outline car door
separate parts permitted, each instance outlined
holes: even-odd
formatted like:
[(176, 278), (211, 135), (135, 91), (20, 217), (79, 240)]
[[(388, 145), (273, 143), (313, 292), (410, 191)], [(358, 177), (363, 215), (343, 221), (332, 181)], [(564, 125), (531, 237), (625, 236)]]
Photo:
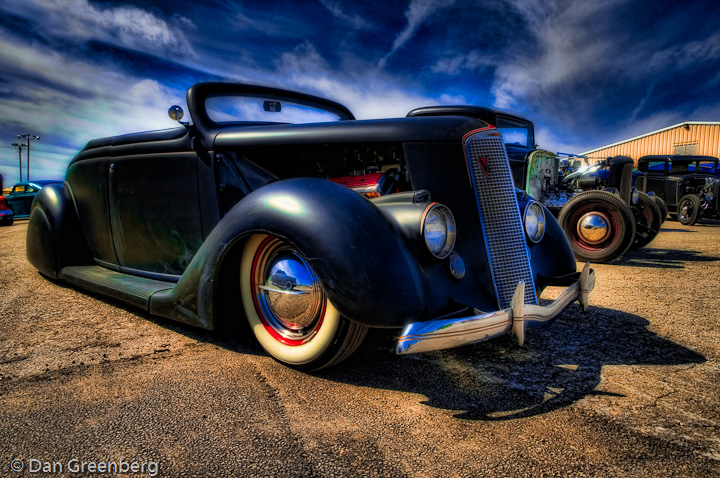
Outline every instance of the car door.
[(21, 183), (14, 186), (10, 194), (7, 198), (9, 206), (13, 211), (15, 216), (23, 216), (29, 214), (29, 210), (26, 205), (25, 201), (26, 197), (26, 190), (28, 185), (25, 183)]
[(24, 207), (28, 214), (29, 214), (34, 197), (36, 196), (40, 189), (37, 185), (32, 184), (28, 184), (26, 190), (25, 194), (23, 198)]
[(158, 141), (139, 144), (114, 146), (108, 169), (109, 211), (113, 242), (120, 267), (141, 273), (174, 276), (182, 274), (203, 241), (198, 184), (198, 155), (181, 141)]

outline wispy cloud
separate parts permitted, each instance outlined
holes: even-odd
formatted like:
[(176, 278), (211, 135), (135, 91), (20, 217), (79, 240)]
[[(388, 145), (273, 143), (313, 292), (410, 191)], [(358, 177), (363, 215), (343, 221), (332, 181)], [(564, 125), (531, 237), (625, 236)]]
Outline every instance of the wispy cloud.
[(335, 0), (319, 0), (322, 5), (334, 16), (344, 23), (355, 29), (367, 29), (371, 27), (371, 24), (363, 18), (358, 13), (348, 13), (344, 8), (348, 4)]
[(441, 73), (451, 75), (456, 75), (466, 70), (476, 70), (480, 68), (491, 66), (496, 66), (500, 63), (501, 59), (498, 55), (476, 51), (471, 52), (454, 56), (449, 58), (442, 58), (434, 63), (431, 67), (432, 73)]
[(620, 1), (600, 2), (565, 2), (559, 1), (541, 2), (537, 0), (513, 0), (509, 3), (521, 17), (532, 40), (527, 43), (531, 48), (516, 50), (508, 53), (498, 68), (493, 89), (496, 106), (503, 108), (515, 108), (529, 99), (551, 96), (548, 91), (569, 84), (580, 83), (607, 69), (609, 63), (616, 61), (616, 43), (622, 40), (622, 35), (604, 35), (604, 23), (600, 20), (615, 9)]
[(628, 120), (629, 123), (634, 123), (636, 119), (651, 96), (654, 89), (657, 83), (653, 81), (647, 89), (645, 96), (642, 98), (638, 104), (633, 110)]
[[(10, 138), (21, 132), (39, 134), (43, 139), (32, 148), (34, 178), (45, 177), (60, 178), (72, 155), (90, 139), (139, 131), (173, 127), (165, 112), (172, 103), (184, 103), (184, 90), (176, 91), (151, 79), (135, 77), (102, 62), (91, 62), (61, 54), (47, 47), (14, 37), (0, 28), (0, 82), (5, 85), (11, 84), (12, 88), (2, 91), (3, 100), (0, 104), (0, 116), (6, 119), (0, 125), (0, 136)], [(4, 158), (13, 152), (4, 140), (0, 145)], [(16, 175), (14, 162), (10, 174)], [(8, 178), (7, 171), (4, 167), (2, 173)]]
[(442, 95), (438, 97), (422, 94), (420, 85), (405, 80), (401, 81), (393, 75), (376, 71), (370, 61), (357, 58), (346, 58), (346, 66), (341, 70), (336, 69), (321, 56), (315, 46), (308, 41), (289, 52), (284, 53), (276, 63), (278, 78), (284, 78), (295, 87), (339, 101), (347, 105), (359, 119), (398, 117), (404, 116), (412, 109), (422, 106), (463, 102), (460, 96)]
[[(691, 75), (689, 71), (715, 71), (720, 51), (720, 32), (688, 29), (685, 25), (695, 25), (688, 19), (698, 14), (699, 4), (689, 4), (669, 12), (663, 7), (662, 14), (646, 18), (647, 10), (639, 3), (628, 0), (613, 0), (606, 2), (569, 2), (561, 0), (510, 0), (511, 11), (518, 15), (525, 28), (526, 41), (511, 43), (501, 54), (504, 60), (496, 67), (492, 90), (495, 106), (536, 116), (568, 137), (586, 135), (588, 142), (604, 144), (622, 139), (647, 128), (660, 128), (674, 123), (661, 125), (662, 121), (686, 121), (692, 110), (690, 105), (701, 100), (693, 92), (704, 92), (711, 97), (713, 88), (703, 75)], [(694, 83), (684, 95), (676, 90), (692, 77)], [(455, 64), (447, 64), (449, 72)], [(718, 103), (716, 94), (711, 102)]]
[(405, 26), (396, 37), (394, 41), (390, 52), (385, 55), (379, 62), (379, 67), (383, 68), (387, 65), (387, 60), (399, 49), (408, 42), (420, 27), (434, 14), (440, 10), (451, 6), (455, 0), (410, 0), (410, 4), (404, 12), (407, 22)]
[[(40, 33), (53, 37), (62, 38), (78, 42), (92, 39), (146, 52), (160, 54), (188, 55), (194, 56), (195, 52), (181, 30), (151, 11), (131, 5), (96, 6), (87, 0), (26, 0), (19, 2), (4, 0), (2, 4), (3, 9), (23, 18), (31, 19), (44, 26)], [(191, 20), (183, 16), (175, 15), (171, 19), (186, 29), (194, 25)]]

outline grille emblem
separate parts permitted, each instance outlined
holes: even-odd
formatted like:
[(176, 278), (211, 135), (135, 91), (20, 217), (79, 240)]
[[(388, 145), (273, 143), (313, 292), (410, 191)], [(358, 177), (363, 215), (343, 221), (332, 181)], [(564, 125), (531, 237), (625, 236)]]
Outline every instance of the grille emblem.
[(477, 159), (478, 163), (480, 166), (486, 178), (489, 178), (489, 160), (488, 158), (483, 156)]

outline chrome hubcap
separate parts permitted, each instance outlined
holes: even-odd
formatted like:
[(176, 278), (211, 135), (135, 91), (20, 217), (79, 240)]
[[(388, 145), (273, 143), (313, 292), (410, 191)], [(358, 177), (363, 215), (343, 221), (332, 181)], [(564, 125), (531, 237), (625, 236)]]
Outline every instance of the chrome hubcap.
[(302, 257), (291, 247), (278, 239), (270, 238), (262, 244), (256, 255), (253, 267), (256, 303), (261, 320), (267, 329), (278, 338), (294, 342), (305, 342), (314, 336), (322, 321), (325, 301), (325, 295), (315, 274)]
[(591, 244), (598, 244), (604, 241), (609, 236), (609, 221), (607, 217), (597, 212), (591, 212), (582, 216), (578, 222), (577, 231), (580, 238), (585, 242)]
[(687, 201), (682, 205), (681, 210), (681, 215), (684, 219), (688, 219), (692, 213), (692, 204), (688, 201)]

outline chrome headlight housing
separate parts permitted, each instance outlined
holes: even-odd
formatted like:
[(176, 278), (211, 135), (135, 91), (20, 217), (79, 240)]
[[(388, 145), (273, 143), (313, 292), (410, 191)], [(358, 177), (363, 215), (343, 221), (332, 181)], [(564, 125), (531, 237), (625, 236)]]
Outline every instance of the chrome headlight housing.
[(529, 240), (535, 243), (539, 242), (544, 236), (545, 231), (546, 219), (543, 207), (537, 201), (530, 201), (526, 207), (523, 216), (523, 221), (526, 234)]
[(632, 188), (631, 197), (631, 201), (632, 205), (637, 205), (639, 198), (639, 192), (637, 188), (635, 187)]
[(426, 209), (423, 215), (421, 226), (421, 231), (426, 245), (429, 251), (438, 259), (443, 259), (449, 256), (454, 247), (456, 236), (456, 224), (453, 216), (448, 207), (438, 203), (432, 203)]

